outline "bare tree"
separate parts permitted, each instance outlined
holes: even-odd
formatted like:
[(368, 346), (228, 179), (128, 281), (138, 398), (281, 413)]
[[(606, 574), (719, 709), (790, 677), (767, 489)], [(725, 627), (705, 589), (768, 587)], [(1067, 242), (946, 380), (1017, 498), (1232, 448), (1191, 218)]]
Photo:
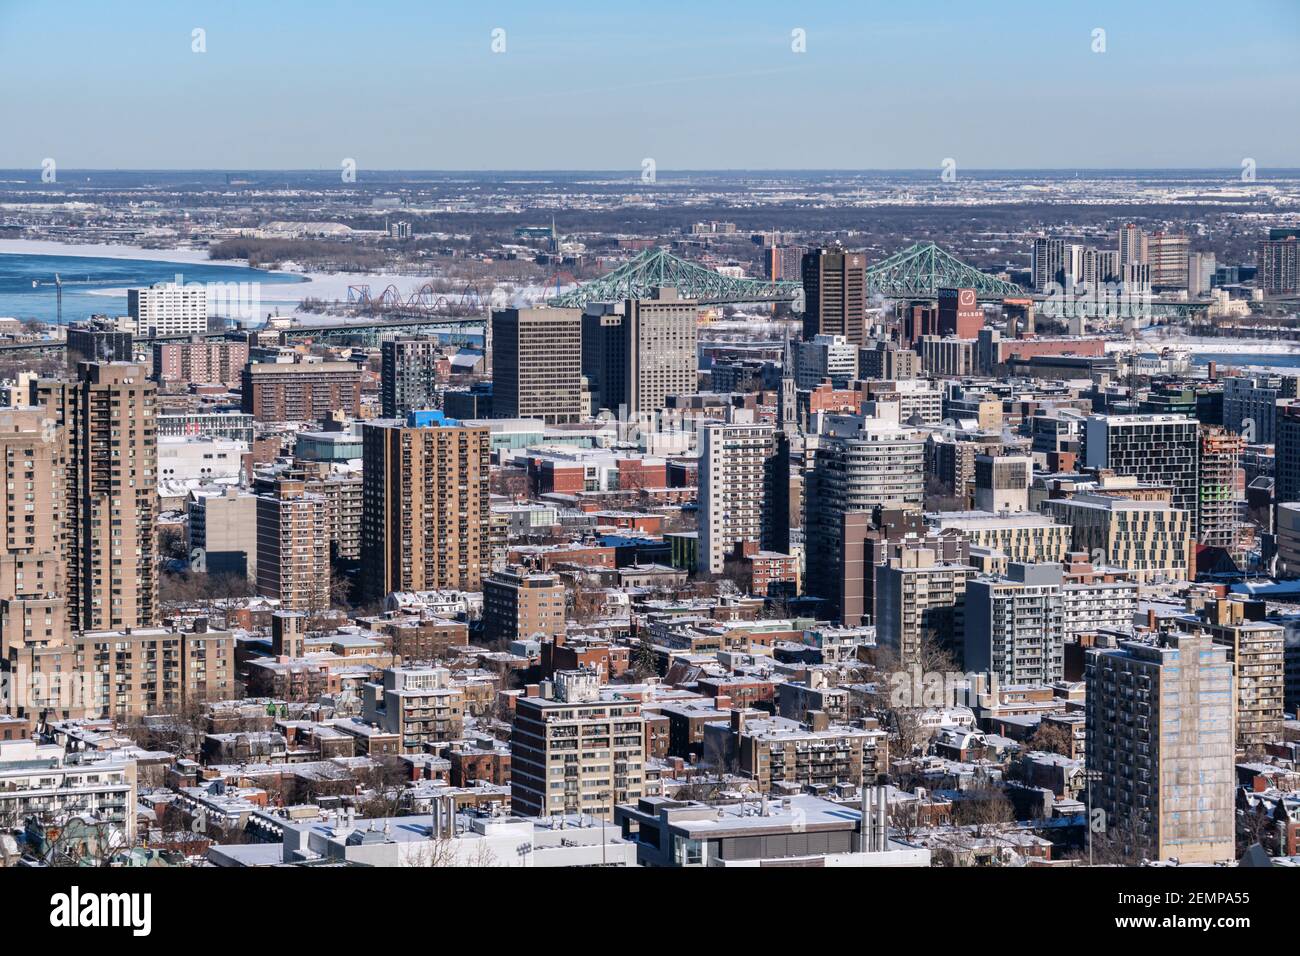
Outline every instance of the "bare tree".
[(971, 828), (975, 836), (982, 837), (998, 832), (1014, 821), (1014, 809), (1002, 789), (987, 779), (964, 793), (963, 798), (954, 803), (953, 820), (956, 825)]
[(1053, 724), (1041, 720), (1034, 734), (1026, 741), (1027, 749), (1057, 754), (1064, 756), (1071, 756), (1073, 748), (1073, 742), (1070, 733), (1064, 728), (1057, 724)]
[(648, 638), (643, 636), (640, 641), (633, 655), (630, 669), (633, 676), (638, 680), (643, 680), (649, 677), (658, 675), (658, 662), (653, 645)]

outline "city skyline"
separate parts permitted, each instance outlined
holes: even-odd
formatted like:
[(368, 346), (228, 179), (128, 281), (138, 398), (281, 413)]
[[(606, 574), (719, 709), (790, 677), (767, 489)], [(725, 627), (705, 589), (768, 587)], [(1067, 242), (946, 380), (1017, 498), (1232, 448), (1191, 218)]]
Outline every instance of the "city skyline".
[[(546, 879), (545, 903), (512, 888), (473, 898), (509, 907), (511, 940), (576, 902), (575, 945), (595, 900), (626, 930), (633, 897), (608, 894), (633, 870), (705, 869), (746, 903), (668, 896), (652, 932), (723, 911), (742, 921), (840, 910), (930, 928), (941, 882), (970, 879), (1013, 913), (1010, 946), (1114, 929), (1289, 930), (1288, 884), (1251, 871), (1300, 867), (1300, 127), (1300, 0), (872, 3), (440, 4), (408, 0), (203, 0), (35, 6), (0, 0), (0, 300), (0, 866), (18, 923), (182, 938), (217, 901), (210, 929), (252, 946), (273, 926), (308, 941), (441, 934), (445, 908), (429, 867)], [(309, 882), (344, 891), (365, 882), (363, 905), (316, 917)], [(802, 898), (758, 909), (739, 869), (773, 887), (797, 878)]]

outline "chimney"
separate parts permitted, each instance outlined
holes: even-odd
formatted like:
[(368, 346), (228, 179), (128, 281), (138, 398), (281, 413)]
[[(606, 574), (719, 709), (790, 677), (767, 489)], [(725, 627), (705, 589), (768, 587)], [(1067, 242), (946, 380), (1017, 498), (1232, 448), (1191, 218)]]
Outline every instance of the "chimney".
[(876, 790), (878, 797), (878, 819), (879, 841), (879, 851), (884, 852), (888, 850), (888, 808), (887, 791), (884, 786), (878, 786)]
[(864, 780), (860, 789), (861, 796), (860, 805), (860, 851), (869, 852), (874, 842), (874, 828), (870, 814), (869, 791)]

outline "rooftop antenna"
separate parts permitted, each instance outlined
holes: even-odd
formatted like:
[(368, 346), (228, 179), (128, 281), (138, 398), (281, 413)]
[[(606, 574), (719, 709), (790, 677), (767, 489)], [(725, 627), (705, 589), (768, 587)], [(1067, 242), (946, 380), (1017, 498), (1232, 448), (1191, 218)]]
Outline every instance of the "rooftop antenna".
[(56, 294), (57, 312), (57, 323), (62, 326), (62, 284), (60, 275), (56, 272), (55, 277)]

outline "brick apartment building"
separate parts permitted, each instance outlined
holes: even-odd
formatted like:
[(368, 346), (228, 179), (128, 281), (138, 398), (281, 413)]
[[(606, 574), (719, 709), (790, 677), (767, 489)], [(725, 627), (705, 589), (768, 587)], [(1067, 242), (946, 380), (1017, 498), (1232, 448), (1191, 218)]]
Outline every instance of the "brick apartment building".
[(360, 413), (362, 371), (351, 362), (296, 362), (292, 363), (254, 363), (244, 366), (241, 377), (241, 410), (262, 422), (324, 420), (336, 409), (353, 418)]

